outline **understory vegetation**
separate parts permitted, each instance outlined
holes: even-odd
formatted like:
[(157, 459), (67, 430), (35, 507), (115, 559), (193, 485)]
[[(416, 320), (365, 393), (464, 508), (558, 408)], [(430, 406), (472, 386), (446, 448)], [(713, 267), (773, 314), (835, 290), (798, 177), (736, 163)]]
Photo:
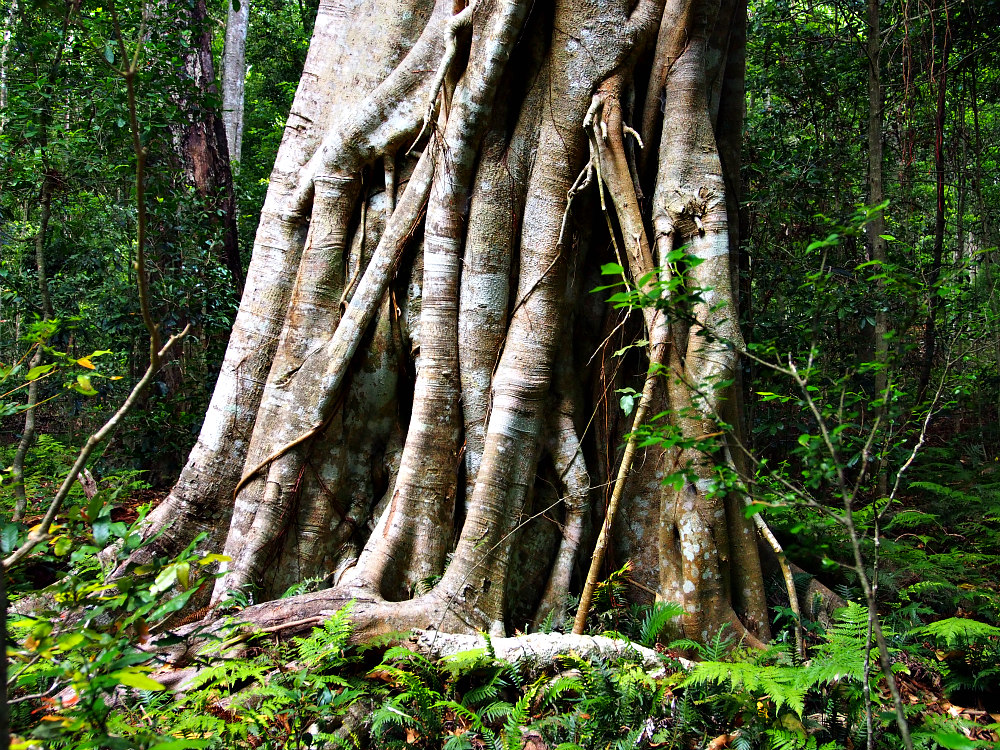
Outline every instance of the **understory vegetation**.
[[(898, 747), (891, 700), (879, 671), (868, 673), (868, 611), (851, 602), (826, 623), (808, 622), (808, 658), (803, 660), (787, 627), (766, 650), (745, 646), (723, 630), (707, 643), (668, 639), (670, 624), (682, 611), (675, 605), (638, 606), (627, 603), (628, 566), (616, 572), (598, 588), (592, 632), (624, 640), (619, 658), (593, 659), (569, 649), (548, 664), (530, 660), (531, 645), (517, 661), (502, 661), (485, 633), (480, 646), (435, 659), (422, 654), (413, 635), (398, 632), (361, 644), (352, 643), (349, 609), (332, 613), (308, 634), (285, 640), (243, 629), (235, 616), (247, 600), (237, 596), (227, 604), (232, 624), (208, 635), (190, 627), (182, 639), (164, 625), (206, 581), (213, 558), (189, 550), (175, 560), (158, 560), (129, 580), (107, 584), (94, 557), (99, 548), (83, 543), (71, 555), (74, 570), (51, 587), (30, 616), (15, 616), (9, 625), (18, 645), (11, 650), (12, 728), (23, 735), (11, 747), (180, 749), (187, 748), (525, 748), (857, 748), (866, 744), (865, 683), (871, 691), (874, 748)], [(996, 713), (995, 697), (1000, 686), (1000, 628), (966, 616), (952, 616), (914, 627), (913, 603), (886, 616), (886, 630), (917, 748), (989, 748), (998, 722), (965, 705), (973, 695)], [(201, 643), (191, 664), (175, 674), (150, 660), (149, 644), (167, 647), (184, 640)], [(136, 543), (144, 507), (134, 524), (85, 525), (122, 542), (120, 556)], [(640, 651), (653, 648), (661, 667), (653, 670)]]
[[(573, 298), (552, 303), (568, 321), (540, 396), (543, 425), (517, 459), (533, 467), (497, 497), (521, 497), (521, 510), (465, 539), (477, 486), (460, 391), (448, 395), (455, 451), (441, 450), (440, 503), (401, 531), (389, 529), (426, 356), (424, 227), (395, 227), (398, 255), (359, 335), (364, 356), (346, 360), (331, 414), (272, 448), (261, 438), (257, 466), (243, 467), (247, 446), (265, 418), (284, 426), (285, 412), (254, 412), (228, 440), (234, 481), (164, 521), (186, 460), (199, 443), (249, 273), (253, 240), (277, 257), (287, 250), (255, 233), (268, 216), (304, 243), (307, 231), (268, 204), (283, 138), (305, 126), (289, 115), (321, 10), (319, 0), (250, 0), (239, 154), (228, 154), (222, 121), (223, 30), (243, 1), (12, 0), (0, 7), (0, 539), (3, 556), (0, 750), (282, 750), (286, 749), (641, 750), (975, 750), (1000, 746), (1000, 34), (1000, 0), (751, 0), (747, 7), (744, 67), (724, 73), (746, 91), (741, 154), (727, 154), (728, 226), (730, 268), (714, 272), (733, 300), (692, 279), (722, 254), (691, 247), (708, 232), (696, 215), (663, 253), (648, 209), (653, 200), (640, 109), (664, 113), (644, 98), (652, 47), (628, 59), (640, 78), (595, 92), (580, 150), (591, 154), (566, 196), (551, 265)], [(359, 169), (339, 234), (347, 280), (325, 307), (345, 315), (408, 184), (426, 179), (425, 197), (408, 208), (423, 219), (433, 160), (437, 97), (450, 106), (472, 46), (457, 19), (440, 45), (448, 56), (418, 136)], [(520, 565), (490, 596), (502, 620), (465, 619), (475, 645), (441, 654), (447, 634), (370, 625), (360, 596), (327, 607), (321, 598), (346, 580), (389, 613), (430, 596), (452, 566), (459, 544), (471, 571), (507, 543), (492, 575)], [(538, 148), (515, 127), (522, 94), (529, 116), (540, 63), (534, 59), (490, 84), (511, 109), (465, 158), (525, 183)], [(660, 572), (667, 558), (697, 563), (708, 547), (682, 548), (679, 515), (628, 510), (696, 495), (717, 510), (700, 531), (718, 554), (717, 617), (691, 607), (692, 581)], [(620, 166), (635, 200), (638, 229), (655, 236), (657, 267), (634, 274), (633, 247), (606, 165), (608, 111), (620, 120)], [(254, 517), (227, 537), (232, 512), (215, 499), (262, 509), (277, 487), (321, 498), (309, 510), (287, 501), (271, 540)], [(253, 310), (286, 349), (289, 381), (320, 347), (279, 327), (293, 303), (258, 289), (274, 308)], [(514, 296), (520, 260), (512, 243), (505, 267), (475, 269), (505, 285), (495, 324), (524, 313), (535, 286)], [(309, 614), (261, 627), (244, 617), (265, 603), (314, 596)], [(707, 353), (733, 360), (692, 383), (676, 342), (700, 339)], [(544, 1), (524, 10), (516, 54), (538, 48), (552, 11)], [(759, 612), (736, 584), (748, 558), (763, 572)], [(490, 588), (468, 574), (439, 597), (448, 602)], [(283, 379), (239, 362), (236, 377), (281, 390)], [(484, 213), (517, 236), (524, 218), (500, 204)], [(357, 571), (399, 559), (407, 570), (373, 582)], [(672, 355), (662, 359), (650, 320), (670, 321)], [(481, 392), (482, 423), (506, 394), (488, 384)], [(500, 368), (499, 348), (484, 355), (486, 383)], [(326, 455), (293, 452), (319, 434)], [(252, 547), (270, 550), (234, 568), (234, 556)], [(233, 388), (225, 419), (246, 408)], [(416, 508), (425, 488), (414, 481), (407, 490)], [(742, 528), (753, 555), (736, 556)], [(284, 275), (312, 283), (308, 267)], [(558, 568), (564, 589), (544, 585)], [(376, 536), (391, 540), (364, 556)], [(434, 564), (416, 560), (425, 543)]]

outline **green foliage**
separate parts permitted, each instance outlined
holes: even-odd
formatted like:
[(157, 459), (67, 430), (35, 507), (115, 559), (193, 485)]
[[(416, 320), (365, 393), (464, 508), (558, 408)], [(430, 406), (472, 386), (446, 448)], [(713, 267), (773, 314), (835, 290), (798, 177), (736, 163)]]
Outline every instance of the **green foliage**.
[[(938, 661), (937, 669), (941, 672), (945, 689), (949, 694), (957, 690), (971, 690), (986, 695), (995, 694), (1000, 687), (1000, 628), (975, 620), (957, 617), (950, 617), (910, 630), (908, 635), (920, 641), (929, 642), (933, 649), (933, 655)], [(917, 654), (923, 653), (918, 647)]]
[[(703, 654), (717, 657), (696, 663), (681, 684), (728, 721), (755, 726), (765, 734), (772, 747), (816, 748), (818, 743), (833, 742), (857, 728), (864, 720), (862, 694), (869, 611), (862, 606), (852, 603), (836, 613), (836, 618), (805, 662), (796, 662), (786, 647), (778, 646), (763, 652), (732, 650), (722, 660), (719, 648), (709, 649), (703, 646)], [(874, 695), (882, 676), (875, 666), (871, 674)], [(828, 717), (826, 723), (816, 725), (810, 714)], [(877, 664), (877, 652), (871, 650), (872, 665)], [(884, 717), (880, 725), (887, 726)]]
[[(164, 686), (149, 676), (151, 656), (146, 648), (152, 636), (165, 634), (170, 620), (209, 580), (200, 575), (220, 556), (199, 554), (196, 549), (202, 535), (174, 559), (155, 559), (110, 582), (96, 557), (99, 548), (81, 545), (70, 554), (70, 571), (33, 601), (32, 615), (13, 617), (10, 624), (19, 646), (10, 653), (13, 694), (35, 694), (45, 713), (41, 723), (35, 713), (14, 712), (11, 728), (44, 741), (48, 747), (97, 748), (108, 747), (145, 748), (157, 745), (157, 735), (144, 735), (126, 743), (109, 734), (115, 715), (109, 699), (120, 687), (157, 692)], [(118, 523), (107, 524), (107, 536), (118, 539), (115, 562), (120, 562), (140, 545), (143, 514), (130, 528)], [(104, 499), (98, 494), (88, 507), (76, 513), (77, 522), (91, 516), (95, 536), (102, 516)]]

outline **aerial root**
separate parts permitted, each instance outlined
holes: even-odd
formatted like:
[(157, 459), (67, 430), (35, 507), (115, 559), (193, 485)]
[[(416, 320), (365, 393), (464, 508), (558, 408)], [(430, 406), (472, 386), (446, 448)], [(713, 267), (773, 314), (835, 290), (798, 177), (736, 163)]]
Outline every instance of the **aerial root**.
[(473, 11), (479, 0), (474, 0), (467, 7), (450, 18), (446, 32), (447, 40), (444, 54), (436, 72), (420, 130), (407, 155), (411, 155), (413, 150), (426, 133), (432, 121), (442, 87), (457, 53), (459, 31), (471, 25)]

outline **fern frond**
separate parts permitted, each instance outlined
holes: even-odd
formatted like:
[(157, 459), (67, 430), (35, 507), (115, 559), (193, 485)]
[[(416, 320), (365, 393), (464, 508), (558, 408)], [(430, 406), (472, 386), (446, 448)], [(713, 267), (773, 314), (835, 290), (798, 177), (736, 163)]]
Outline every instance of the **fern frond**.
[(992, 638), (1000, 638), (1000, 628), (978, 621), (964, 618), (952, 617), (910, 630), (908, 634), (921, 638), (931, 638), (949, 648), (958, 645), (984, 642)]
[(279, 598), (282, 599), (289, 598), (300, 594), (318, 590), (320, 584), (326, 580), (326, 576), (318, 576), (304, 579), (290, 586)]
[(532, 685), (521, 697), (510, 710), (503, 728), (504, 745), (507, 750), (521, 750), (521, 727), (527, 724), (530, 717), (530, 705), (536, 691)]
[(293, 639), (299, 661), (314, 668), (326, 662), (333, 662), (325, 666), (343, 665), (353, 629), (349, 616), (351, 604), (336, 612), (319, 627), (314, 628), (308, 637)]
[(185, 690), (189, 692), (217, 687), (227, 690), (232, 690), (238, 684), (250, 682), (263, 682), (274, 669), (272, 665), (242, 658), (236, 658), (223, 661), (213, 664), (199, 672), (187, 683)]
[(493, 723), (507, 718), (513, 708), (513, 704), (505, 701), (496, 701), (482, 708), (481, 715), (484, 722)]
[(640, 628), (639, 641), (642, 645), (652, 648), (656, 643), (659, 637), (673, 619), (682, 615), (684, 611), (682, 606), (673, 602), (656, 602), (648, 608)]
[(784, 706), (791, 708), (800, 717), (804, 709), (804, 700), (807, 687), (802, 684), (799, 669), (792, 667), (762, 666), (745, 662), (730, 662), (706, 661), (696, 664), (681, 686), (702, 686), (710, 684), (724, 685), (728, 684), (733, 692), (747, 692), (767, 695), (779, 709)]

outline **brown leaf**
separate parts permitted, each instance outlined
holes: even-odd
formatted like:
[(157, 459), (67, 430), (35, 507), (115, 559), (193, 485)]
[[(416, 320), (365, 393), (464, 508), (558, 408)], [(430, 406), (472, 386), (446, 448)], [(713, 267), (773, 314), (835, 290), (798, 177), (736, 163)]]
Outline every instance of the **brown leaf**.
[(538, 732), (532, 731), (523, 733), (522, 738), (526, 742), (521, 750), (548, 750), (547, 746), (544, 742), (542, 737)]
[(736, 738), (737, 735), (723, 734), (714, 739), (706, 746), (706, 750), (721, 750), (721, 748), (728, 747), (731, 742)]

